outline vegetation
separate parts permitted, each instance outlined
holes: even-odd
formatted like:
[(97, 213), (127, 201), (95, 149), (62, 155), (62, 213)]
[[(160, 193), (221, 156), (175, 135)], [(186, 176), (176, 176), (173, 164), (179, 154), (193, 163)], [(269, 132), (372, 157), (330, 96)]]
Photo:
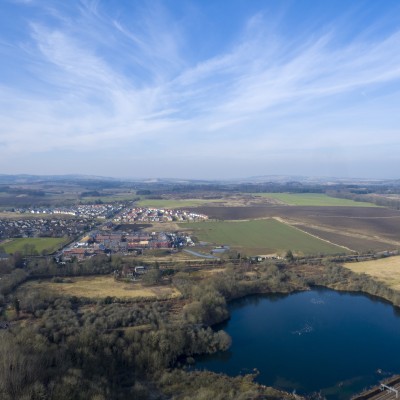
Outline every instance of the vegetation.
[(273, 219), (260, 220), (233, 222), (210, 222), (188, 223), (180, 225), (193, 230), (195, 236), (202, 241), (214, 243), (221, 245), (229, 245), (244, 251), (245, 253), (255, 255), (255, 254), (284, 253), (287, 249), (288, 243), (290, 243), (291, 250), (295, 253), (308, 254), (335, 254), (347, 252), (344, 248), (334, 245), (318, 239), (299, 230)]
[(189, 207), (195, 207), (208, 204), (210, 203), (221, 202), (222, 200), (215, 199), (211, 200), (207, 199), (142, 199), (136, 203), (138, 207), (147, 207), (162, 208), (173, 209)]
[(347, 263), (343, 266), (358, 274), (365, 274), (385, 284), (389, 287), (396, 290), (400, 290), (400, 256), (395, 257), (383, 258), (370, 261)]
[(145, 287), (139, 282), (131, 282), (117, 281), (111, 276), (97, 276), (93, 277), (77, 277), (65, 279), (59, 279), (36, 281), (30, 281), (20, 288), (24, 291), (29, 290), (47, 292), (53, 294), (91, 298), (103, 298), (107, 297), (128, 298), (171, 298), (178, 297), (180, 294), (177, 289), (162, 285)]
[[(292, 398), (292, 396), (254, 383), (255, 374), (233, 378), (204, 371), (188, 372), (185, 368), (175, 369), (194, 362), (193, 355), (227, 349), (230, 345), (230, 337), (223, 331), (214, 332), (209, 326), (229, 317), (227, 302), (232, 299), (255, 293), (285, 293), (297, 290), (304, 290), (314, 285), (321, 285), (340, 290), (362, 291), (383, 297), (396, 304), (400, 304), (400, 294), (366, 275), (356, 273), (331, 263), (312, 265), (290, 255), (289, 250), (287, 260), (254, 264), (244, 261), (239, 265), (223, 265), (208, 273), (195, 273), (172, 270), (170, 285), (181, 293), (181, 298), (156, 300), (112, 296), (105, 288), (112, 290), (113, 284), (126, 285), (108, 276), (89, 278), (78, 278), (73, 275), (121, 269), (126, 261), (118, 257), (93, 259), (85, 263), (60, 268), (46, 260), (31, 262), (21, 268), (14, 267), (19, 262), (15, 257), (2, 268), (0, 308), (4, 308), (2, 318), (13, 322), (10, 329), (0, 331), (0, 396), (4, 400), (19, 399), (42, 399), (47, 400), (82, 399), (209, 399)], [(30, 282), (15, 290), (24, 280), (58, 271), (53, 281)], [(59, 288), (74, 284), (69, 281), (81, 283), (80, 292), (65, 292), (61, 297)], [(100, 283), (103, 292), (96, 297), (87, 295), (91, 286)], [(155, 267), (152, 279), (147, 282), (148, 288), (157, 289), (152, 284), (160, 279), (160, 270)], [(7, 289), (4, 284), (8, 278), (10, 284)]]
[(255, 195), (273, 199), (277, 200), (285, 204), (295, 206), (333, 206), (368, 207), (376, 207), (376, 205), (372, 203), (350, 200), (352, 199), (338, 198), (329, 196), (323, 193), (258, 193)]
[(17, 238), (1, 243), (1, 247), (3, 247), (6, 253), (13, 254), (17, 252), (21, 252), (22, 254), (27, 255), (49, 254), (55, 251), (65, 244), (68, 239), (64, 238)]
[[(146, 301), (142, 299), (119, 299), (108, 296), (92, 299), (85, 297), (62, 295), (31, 284), (24, 285), (17, 293), (13, 292), (18, 281), (10, 291), (5, 291), (3, 300), (8, 306), (2, 318), (15, 319), (15, 324), (8, 330), (0, 331), (0, 397), (6, 400), (17, 399), (137, 399), (194, 398), (201, 399), (209, 395), (218, 398), (242, 399), (265, 394), (277, 398), (282, 398), (282, 393), (259, 386), (253, 382), (254, 376), (231, 378), (210, 373), (178, 371), (169, 368), (193, 361), (192, 355), (228, 349), (230, 342), (229, 336), (223, 332), (215, 332), (207, 326), (228, 318), (227, 299), (243, 295), (250, 290), (273, 289), (301, 288), (301, 283), (285, 283), (289, 276), (275, 267), (266, 267), (257, 285), (250, 284), (242, 273), (231, 268), (201, 281), (184, 272), (174, 273), (173, 284), (184, 295), (184, 300)], [(13, 270), (4, 276), (12, 275), (16, 279), (18, 274), (24, 273), (19, 282), (33, 273), (37, 274), (52, 270), (52, 265), (39, 265), (28, 265), (24, 270), (8, 266)], [(121, 260), (101, 259), (103, 269), (121, 267)], [(100, 268), (96, 263), (88, 263), (83, 270)], [(47, 281), (37, 285), (48, 285)]]
[[(400, 306), (400, 294), (395, 283), (384, 278), (397, 272), (394, 258), (356, 272), (329, 261), (300, 259), (299, 254), (344, 253), (343, 248), (336, 247), (274, 219), (236, 222), (213, 222), (179, 225), (183, 229), (192, 229), (199, 240), (231, 245), (241, 252), (241, 258), (232, 250), (232, 260), (206, 267), (198, 261), (194, 267), (183, 257), (178, 264), (171, 254), (167, 270), (156, 265), (156, 259), (163, 258), (156, 252), (140, 261), (155, 264), (139, 282), (115, 281), (112, 273), (139, 262), (138, 258), (98, 256), (85, 261), (58, 265), (47, 257), (25, 257), (29, 254), (53, 249), (48, 243), (39, 248), (34, 242), (15, 240), (4, 245), (11, 256), (9, 260), (0, 262), (0, 322), (6, 321), (11, 325), (0, 330), (0, 396), (1, 400), (138, 399), (265, 399), (295, 397), (254, 383), (255, 374), (233, 377), (202, 371), (188, 371), (187, 365), (195, 363), (195, 355), (229, 349), (231, 338), (224, 332), (213, 332), (211, 325), (229, 318), (228, 303), (232, 299), (256, 293), (286, 293), (319, 285), (339, 290), (360, 291), (384, 298)], [(278, 208), (290, 220), (301, 221), (305, 225), (325, 224), (339, 230), (354, 229), (374, 237), (379, 234), (394, 242), (398, 236), (397, 212), (380, 208), (363, 209), (367, 203), (356, 203), (329, 197), (322, 193), (328, 190), (320, 185), (267, 183), (263, 184), (200, 184), (104, 182), (88, 180), (76, 182), (30, 185), (23, 188), (4, 187), (0, 200), (0, 206), (49, 205), (75, 203), (81, 201), (112, 201), (131, 200), (133, 196), (151, 196), (155, 198), (142, 200), (140, 205), (170, 208), (180, 208), (207, 205), (218, 218), (241, 219), (275, 216)], [(313, 213), (300, 207), (209, 207), (214, 203), (237, 197), (243, 204), (254, 201), (254, 196), (267, 196), (288, 204), (315, 206)], [(254, 264), (244, 254), (262, 254), (280, 252), (285, 259)], [(339, 184), (335, 188), (338, 195), (352, 190)], [(362, 206), (340, 210), (340, 218), (336, 209), (340, 205)], [(8, 246), (23, 243), (11, 251)], [(398, 190), (382, 186), (382, 190)], [(355, 263), (350, 267), (363, 265)]]
[(365, 274), (361, 274), (355, 273), (348, 269), (338, 265), (327, 263), (327, 265), (312, 269), (308, 271), (300, 267), (298, 273), (304, 277), (305, 283), (311, 286), (317, 285), (324, 286), (337, 290), (358, 292), (362, 292), (388, 300), (389, 302), (398, 307), (400, 306), (400, 292), (389, 287), (384, 283), (374, 279)]

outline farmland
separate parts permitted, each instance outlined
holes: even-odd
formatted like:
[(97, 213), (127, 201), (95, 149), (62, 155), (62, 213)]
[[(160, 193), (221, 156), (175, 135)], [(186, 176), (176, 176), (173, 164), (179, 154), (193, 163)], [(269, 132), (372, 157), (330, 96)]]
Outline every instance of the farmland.
[(136, 203), (136, 207), (147, 207), (162, 208), (173, 209), (189, 207), (196, 207), (209, 204), (210, 203), (214, 203), (223, 202), (223, 200), (217, 199), (218, 200), (200, 199), (142, 199)]
[(260, 254), (283, 253), (289, 249), (299, 254), (334, 254), (347, 252), (344, 248), (336, 246), (313, 237), (297, 229), (280, 222), (273, 219), (268, 219), (264, 220), (260, 220), (233, 222), (206, 222), (181, 224), (181, 226), (193, 231), (193, 233), (199, 240), (222, 245), (229, 245), (238, 250), (250, 253), (253, 255)]
[(318, 227), (319, 228), (310, 227), (309, 225), (295, 224), (295, 226), (304, 231), (322, 239), (327, 240), (333, 243), (350, 248), (352, 250), (362, 253), (372, 251), (384, 251), (389, 249), (393, 249), (397, 247), (391, 240), (386, 240), (384, 239), (378, 240), (360, 233), (354, 233), (342, 231), (335, 231), (334, 229)]
[(358, 202), (351, 200), (332, 197), (325, 194), (319, 193), (259, 193), (255, 194), (257, 196), (274, 199), (288, 205), (295, 206), (333, 206), (364, 207), (376, 207), (376, 205), (371, 203), (363, 202)]
[(65, 244), (68, 239), (64, 238), (17, 238), (15, 239), (11, 239), (0, 243), (0, 246), (3, 247), (6, 253), (11, 254), (18, 252), (24, 253), (29, 245), (30, 249), (35, 249), (38, 253), (42, 253), (44, 251), (49, 254), (55, 251), (64, 244)]
[(400, 248), (400, 211), (375, 207), (344, 207), (274, 206), (270, 206), (236, 207), (201, 207), (192, 210), (208, 215), (211, 219), (226, 220), (242, 220), (264, 218), (277, 218), (285, 222), (320, 238), (349, 248), (356, 251), (363, 252), (369, 250), (381, 251)]
[(112, 276), (98, 276), (96, 277), (78, 277), (59, 283), (49, 280), (35, 281), (29, 282), (23, 285), (20, 290), (26, 290), (43, 291), (55, 294), (91, 298), (103, 298), (107, 297), (130, 298), (174, 298), (180, 295), (178, 290), (169, 286), (160, 286), (145, 287), (139, 282), (123, 282), (114, 280)]
[(335, 224), (334, 220), (340, 220), (343, 218), (347, 219), (351, 218), (359, 220), (370, 219), (384, 219), (389, 220), (398, 218), (400, 222), (400, 212), (397, 210), (392, 210), (384, 208), (374, 207), (322, 207), (318, 206), (314, 207), (308, 206), (292, 206), (294, 207), (272, 205), (268, 206), (236, 207), (220, 207), (208, 205), (191, 209), (191, 211), (205, 214), (212, 218), (224, 220), (234, 220), (249, 219), (273, 217), (277, 216), (303, 220), (308, 219), (330, 219), (329, 223), (333, 222)]
[(366, 274), (386, 284), (390, 287), (396, 290), (400, 290), (400, 256), (395, 256), (397, 257), (392, 257), (369, 261), (353, 263), (346, 263), (344, 266), (354, 272), (361, 274)]

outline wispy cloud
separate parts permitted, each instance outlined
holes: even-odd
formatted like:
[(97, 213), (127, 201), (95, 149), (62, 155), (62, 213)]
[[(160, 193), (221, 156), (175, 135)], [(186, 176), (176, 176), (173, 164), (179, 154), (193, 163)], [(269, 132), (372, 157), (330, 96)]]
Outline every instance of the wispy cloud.
[[(9, 71), (14, 67), (32, 86), (22, 87), (15, 81), (0, 81), (0, 154), (5, 161), (10, 154), (34, 155), (38, 152), (72, 150), (94, 152), (112, 148), (116, 153), (130, 147), (144, 154), (149, 153), (149, 141), (156, 143), (172, 157), (199, 153), (216, 160), (222, 146), (231, 154), (240, 151), (245, 160), (261, 159), (266, 152), (284, 148), (287, 156), (297, 151), (338, 145), (345, 139), (350, 147), (362, 142), (372, 147), (385, 141), (400, 145), (400, 138), (397, 134), (398, 118), (387, 112), (385, 105), (388, 97), (399, 102), (400, 53), (395, 51), (400, 45), (400, 31), (393, 31), (378, 39), (370, 35), (360, 35), (339, 45), (337, 28), (294, 39), (286, 36), (261, 13), (243, 23), (243, 32), (226, 50), (199, 61), (192, 59), (184, 52), (188, 45), (182, 26), (163, 8), (153, 3), (136, 11), (138, 18), (131, 23), (116, 12), (111, 17), (104, 9), (104, 3), (97, 1), (82, 1), (70, 15), (63, 10), (47, 9), (53, 20), (33, 18), (27, 27), (30, 39), (17, 43), (5, 40), (0, 46), (16, 47), (25, 65), (7, 65)], [(378, 119), (387, 119), (377, 135)]]

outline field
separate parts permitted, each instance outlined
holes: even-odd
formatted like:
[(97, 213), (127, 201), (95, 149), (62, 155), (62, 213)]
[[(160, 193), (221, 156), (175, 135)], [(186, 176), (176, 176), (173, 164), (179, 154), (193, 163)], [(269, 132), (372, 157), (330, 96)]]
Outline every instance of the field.
[(135, 191), (108, 190), (102, 190), (99, 195), (79, 197), (79, 202), (87, 204), (92, 204), (98, 201), (100, 201), (104, 203), (119, 202), (131, 201), (138, 198)]
[(290, 249), (296, 253), (301, 254), (334, 254), (347, 252), (344, 248), (336, 246), (313, 237), (295, 228), (273, 219), (260, 220), (229, 222), (205, 222), (181, 224), (181, 226), (193, 231), (193, 235), (202, 241), (213, 243), (220, 245), (228, 245), (234, 248), (252, 255), (278, 253), (283, 253)]
[(224, 200), (217, 199), (213, 200), (205, 199), (142, 199), (136, 203), (136, 206), (141, 207), (150, 207), (159, 208), (174, 209), (192, 207), (196, 207), (209, 204), (209, 203), (213, 203), (224, 202)]
[(361, 233), (350, 233), (343, 231), (338, 232), (332, 229), (326, 228), (314, 228), (307, 225), (296, 224), (295, 226), (302, 230), (315, 236), (339, 245), (348, 247), (350, 249), (360, 253), (371, 251), (382, 251), (394, 249), (397, 247), (390, 240), (386, 241), (383, 239), (379, 240), (366, 236)]
[[(343, 235), (348, 236), (350, 241), (344, 245), (356, 250), (376, 249), (380, 250), (400, 248), (400, 211), (383, 208), (373, 207), (339, 207), (261, 206), (259, 207), (200, 207), (194, 210), (205, 214), (212, 218), (223, 220), (238, 220), (262, 218), (279, 218), (294, 226), (305, 227), (312, 233), (310, 229), (341, 235), (337, 243), (342, 244)], [(320, 233), (319, 237), (331, 240), (326, 234)], [(359, 239), (365, 239), (367, 243), (360, 244)]]
[(50, 280), (36, 281), (29, 282), (23, 285), (20, 290), (33, 290), (38, 291), (43, 290), (47, 292), (63, 295), (91, 298), (104, 298), (108, 296), (122, 298), (136, 298), (140, 297), (157, 298), (174, 298), (180, 296), (180, 292), (176, 289), (169, 286), (165, 286), (143, 287), (140, 282), (127, 283), (125, 282), (115, 281), (113, 277), (109, 276), (98, 276), (96, 277), (77, 277), (71, 278), (72, 283), (56, 283)]
[(49, 254), (55, 251), (69, 240), (65, 238), (17, 238), (15, 239), (11, 239), (0, 243), (0, 247), (3, 247), (6, 253), (11, 254), (18, 252), (24, 253), (28, 246), (34, 246), (35, 249), (40, 255), (45, 249), (47, 254)]
[(388, 220), (398, 218), (400, 222), (400, 211), (377, 207), (331, 207), (327, 206), (323, 207), (317, 206), (294, 206), (290, 207), (281, 205), (255, 206), (249, 207), (231, 207), (227, 206), (223, 207), (209, 205), (190, 209), (191, 211), (203, 213), (207, 215), (211, 218), (226, 220), (235, 220), (274, 217), (276, 216), (283, 217), (293, 218), (302, 220), (307, 219), (324, 219), (331, 218), (330, 224), (334, 219), (351, 218), (359, 220), (384, 219)]
[(376, 207), (376, 205), (371, 203), (362, 202), (358, 202), (351, 200), (331, 197), (325, 194), (319, 193), (274, 193), (260, 193), (258, 194), (254, 193), (255, 196), (259, 196), (274, 199), (279, 201), (285, 204), (293, 206), (339, 206), (362, 207)]
[(344, 264), (345, 267), (357, 273), (364, 273), (378, 280), (383, 282), (392, 288), (396, 290), (400, 290), (400, 256), (393, 257), (383, 258), (382, 259), (363, 262), (352, 263), (348, 263)]

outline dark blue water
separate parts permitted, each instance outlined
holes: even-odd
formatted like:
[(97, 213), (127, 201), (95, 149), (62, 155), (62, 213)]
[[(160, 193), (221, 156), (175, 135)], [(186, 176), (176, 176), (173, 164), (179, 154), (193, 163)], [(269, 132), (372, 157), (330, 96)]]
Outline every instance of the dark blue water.
[(400, 372), (400, 311), (388, 303), (360, 294), (343, 293), (325, 289), (320, 289), (283, 296), (253, 296), (235, 301), (230, 305), (231, 319), (226, 323), (219, 325), (216, 329), (223, 329), (229, 333), (233, 341), (230, 350), (212, 355), (199, 357), (195, 367), (233, 375), (249, 373), (255, 368), (261, 372), (256, 381), (263, 384), (302, 394), (320, 392), (330, 399), (346, 399), (365, 388), (375, 384), (388, 375)]

